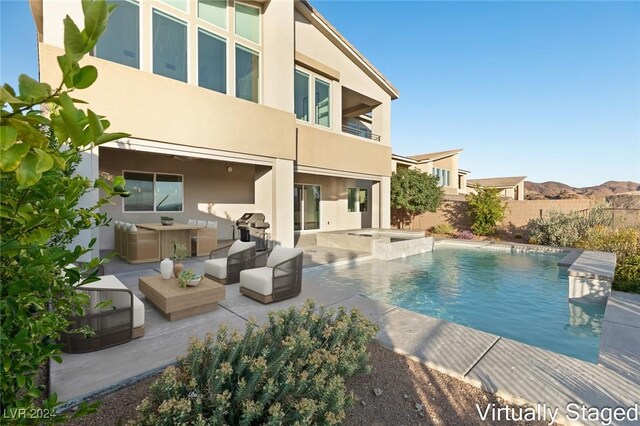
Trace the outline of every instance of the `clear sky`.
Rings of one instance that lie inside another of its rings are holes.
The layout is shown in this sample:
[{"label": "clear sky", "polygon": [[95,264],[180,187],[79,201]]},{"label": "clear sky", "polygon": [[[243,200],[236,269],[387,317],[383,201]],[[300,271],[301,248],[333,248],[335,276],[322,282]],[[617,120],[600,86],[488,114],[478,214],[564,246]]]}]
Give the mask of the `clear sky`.
[{"label": "clear sky", "polygon": [[[348,1],[312,0],[312,4],[368,58],[400,90],[400,98],[392,103],[392,141],[394,154],[408,155],[463,147],[459,167],[471,170],[471,178],[523,175],[534,181],[556,180],[575,186],[590,186],[609,180],[632,180],[640,183],[640,2],[500,2]],[[26,1],[1,0],[1,82],[16,82],[19,71],[37,75],[35,31]]]}]

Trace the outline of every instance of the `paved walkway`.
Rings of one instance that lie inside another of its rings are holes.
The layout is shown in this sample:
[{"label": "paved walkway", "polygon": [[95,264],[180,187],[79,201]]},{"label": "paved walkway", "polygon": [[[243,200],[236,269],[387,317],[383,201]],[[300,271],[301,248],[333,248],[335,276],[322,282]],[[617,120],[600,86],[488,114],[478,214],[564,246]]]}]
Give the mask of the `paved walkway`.
[{"label": "paved walkway", "polygon": [[[314,267],[304,270],[303,293],[298,297],[270,305],[262,305],[239,294],[238,284],[226,286],[226,297],[219,310],[179,321],[169,322],[147,303],[137,288],[137,277],[155,271],[141,270],[120,273],[116,276],[145,302],[146,332],[144,337],[119,346],[88,354],[65,355],[63,364],[52,364],[50,384],[61,400],[76,402],[91,394],[108,391],[155,372],[174,361],[176,356],[185,351],[189,336],[202,336],[217,329],[223,322],[235,328],[243,328],[246,319],[253,315],[260,322],[266,319],[268,311],[301,304],[310,297],[320,304],[358,308],[381,327],[376,339],[379,344],[452,376],[483,388],[513,402],[544,403],[566,416],[568,403],[584,404],[589,407],[630,407],[640,402],[640,331],[638,319],[640,312],[640,297],[623,293],[613,293],[606,315],[602,343],[601,364],[595,365],[511,340],[416,313],[362,296],[357,286],[337,281],[335,269],[350,268],[339,264],[368,258],[364,255],[353,258],[343,253],[343,257],[335,256],[338,262],[328,267]],[[627,328],[625,338],[608,340],[607,335],[618,326]],[[203,264],[194,260],[194,269]],[[600,424],[585,420],[585,424]]]}]

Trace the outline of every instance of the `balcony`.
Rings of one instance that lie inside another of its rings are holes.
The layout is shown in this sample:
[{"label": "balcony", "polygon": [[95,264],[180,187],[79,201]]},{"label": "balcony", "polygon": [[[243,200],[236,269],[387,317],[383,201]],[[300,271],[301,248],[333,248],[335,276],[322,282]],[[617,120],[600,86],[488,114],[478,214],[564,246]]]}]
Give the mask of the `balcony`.
[{"label": "balcony", "polygon": [[381,103],[367,96],[343,86],[342,89],[342,132],[365,139],[380,142],[381,138],[379,135],[373,133],[374,125],[373,112]]},{"label": "balcony", "polygon": [[364,126],[361,127],[356,124],[352,122],[342,125],[342,131],[349,134],[363,138],[368,139],[379,142],[381,140],[379,135],[373,134],[370,129]]}]

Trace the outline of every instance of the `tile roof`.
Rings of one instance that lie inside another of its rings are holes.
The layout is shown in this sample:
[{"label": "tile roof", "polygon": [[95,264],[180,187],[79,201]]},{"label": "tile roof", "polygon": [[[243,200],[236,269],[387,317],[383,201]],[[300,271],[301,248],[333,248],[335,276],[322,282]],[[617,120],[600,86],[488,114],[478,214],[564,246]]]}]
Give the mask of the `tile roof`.
[{"label": "tile roof", "polygon": [[527,176],[517,176],[515,177],[497,177],[493,178],[471,179],[467,179],[467,186],[479,185],[483,187],[511,187],[516,185],[523,181]]},{"label": "tile roof", "polygon": [[408,156],[408,158],[418,161],[435,160],[450,156],[459,153],[463,151],[463,149],[454,149],[452,150],[442,151],[430,153],[426,153],[412,156]]}]

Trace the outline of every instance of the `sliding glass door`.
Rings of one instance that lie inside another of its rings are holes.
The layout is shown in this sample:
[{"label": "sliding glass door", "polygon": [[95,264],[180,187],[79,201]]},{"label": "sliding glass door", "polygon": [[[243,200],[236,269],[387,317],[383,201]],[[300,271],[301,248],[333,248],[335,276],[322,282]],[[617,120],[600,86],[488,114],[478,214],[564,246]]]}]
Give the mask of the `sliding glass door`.
[{"label": "sliding glass door", "polygon": [[294,231],[315,230],[320,229],[320,211],[321,189],[320,185],[310,185],[296,184],[294,187]]}]

